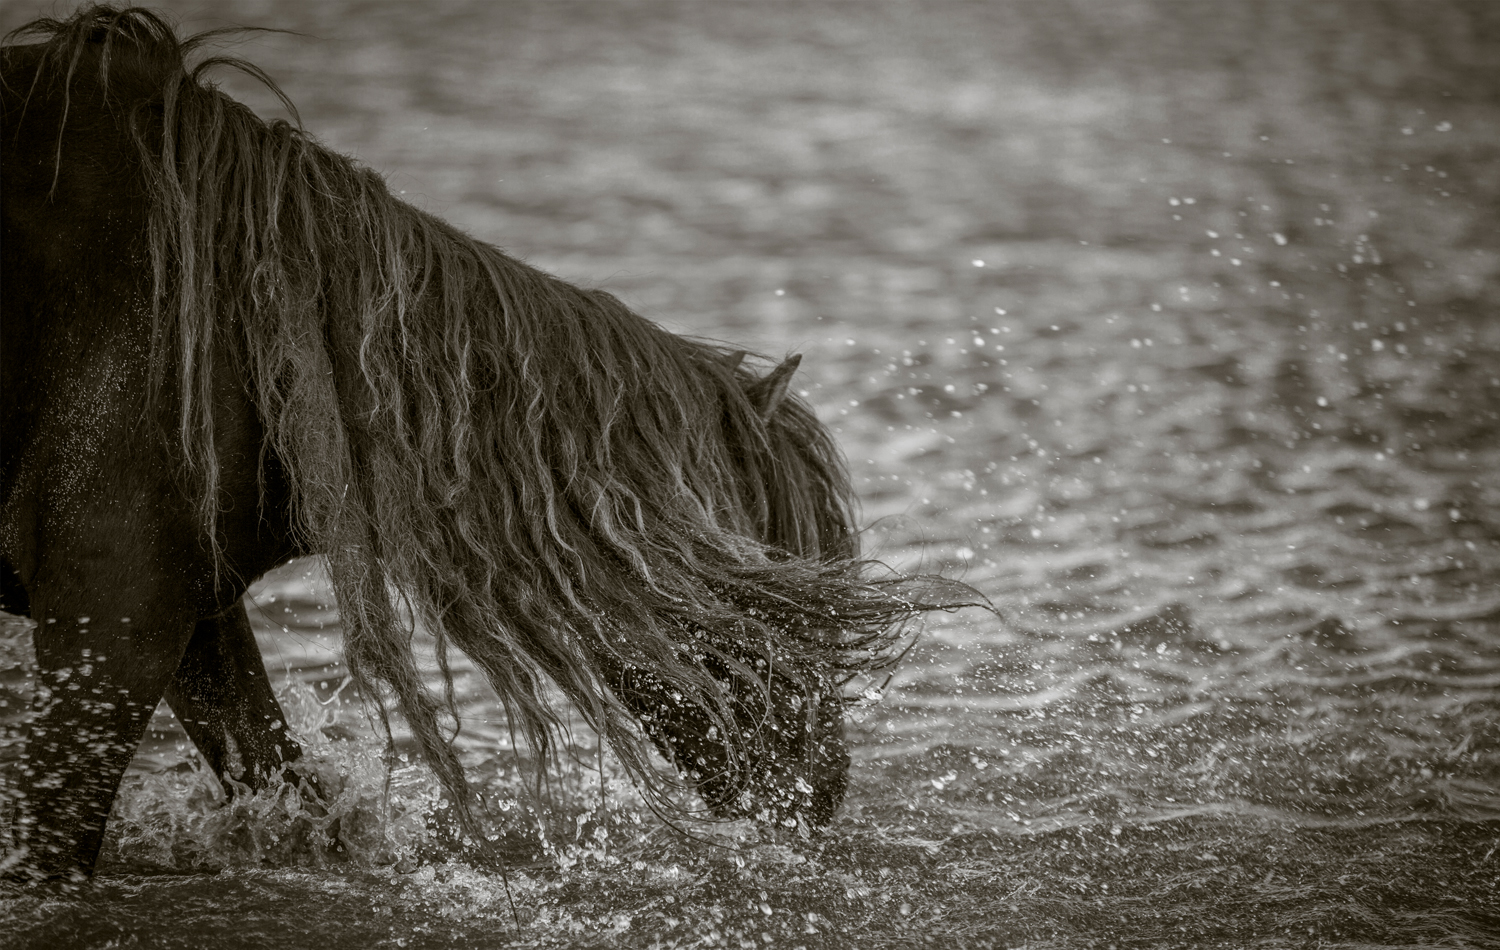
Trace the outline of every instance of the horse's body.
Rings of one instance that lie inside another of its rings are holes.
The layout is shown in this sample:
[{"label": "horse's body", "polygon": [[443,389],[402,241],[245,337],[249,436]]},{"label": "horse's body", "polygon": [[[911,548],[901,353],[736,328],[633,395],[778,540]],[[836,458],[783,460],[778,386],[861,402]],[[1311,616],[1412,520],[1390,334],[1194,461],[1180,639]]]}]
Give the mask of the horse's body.
[{"label": "horse's body", "polygon": [[847,766],[837,688],[848,674],[879,664],[893,642],[890,625],[935,604],[861,577],[844,473],[822,427],[786,389],[792,363],[762,379],[719,347],[666,334],[601,293],[580,290],[532,270],[393,199],[378,178],[284,125],[266,125],[183,66],[190,48],[149,13],[97,9],[39,27],[43,43],[4,47],[0,426],[0,607],[35,618],[40,687],[20,781],[11,872],[53,876],[91,872],[118,782],[158,701],[164,696],[217,775],[256,787],[279,780],[301,751],[286,730],[241,603],[248,582],[299,553],[328,554],[355,678],[392,696],[462,811],[467,786],[407,648],[413,622],[462,649],[483,669],[524,733],[545,751],[553,719],[539,684],[555,681],[638,774],[646,774],[632,722],[681,768],[715,814],[824,825],[842,798]]}]

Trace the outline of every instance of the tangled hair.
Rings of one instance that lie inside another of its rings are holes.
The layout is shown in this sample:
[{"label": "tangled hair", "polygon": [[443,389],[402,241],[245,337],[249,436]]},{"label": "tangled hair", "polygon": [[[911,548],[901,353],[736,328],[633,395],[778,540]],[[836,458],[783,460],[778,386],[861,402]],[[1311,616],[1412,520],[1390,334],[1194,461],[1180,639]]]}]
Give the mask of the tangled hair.
[{"label": "tangled hair", "polygon": [[[156,387],[180,404],[176,436],[195,486],[205,538],[215,538],[220,478],[210,386],[215,352],[228,352],[243,374],[266,432],[261,464],[273,455],[292,487],[292,522],[303,549],[326,554],[342,617],[348,668],[367,695],[393,697],[433,769],[464,810],[471,798],[443,713],[454,710],[447,652],[456,646],[484,672],[520,734],[545,757],[560,725],[545,691],[555,683],[634,774],[657,790],[637,719],[621,696],[622,684],[646,682],[697,711],[724,741],[732,779],[766,749],[753,700],[770,709],[772,683],[811,697],[835,695],[849,677],[890,662],[902,623],[921,610],[956,606],[955,585],[920,577],[874,579],[858,556],[848,479],[830,435],[801,400],[783,394],[793,362],[764,379],[719,345],[670,334],[602,292],[580,289],[532,268],[393,197],[379,174],[325,148],[285,121],[267,123],[202,79],[208,68],[228,64],[272,83],[249,63],[221,57],[187,61],[214,33],[183,39],[150,11],[98,6],[65,20],[33,23],[48,45],[43,58],[68,83],[91,43],[108,100],[130,121],[149,209],[148,249],[154,293],[151,365]],[[410,644],[418,626],[434,635],[448,696],[440,699],[423,683]],[[116,73],[151,92],[133,103],[115,86]]]}]

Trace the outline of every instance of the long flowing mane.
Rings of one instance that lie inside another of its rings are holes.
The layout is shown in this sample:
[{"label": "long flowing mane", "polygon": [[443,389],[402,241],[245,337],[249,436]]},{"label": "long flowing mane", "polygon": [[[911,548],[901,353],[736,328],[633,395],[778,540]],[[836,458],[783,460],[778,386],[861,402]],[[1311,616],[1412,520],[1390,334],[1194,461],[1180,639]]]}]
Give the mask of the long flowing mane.
[{"label": "long flowing mane", "polygon": [[[268,123],[203,79],[213,66],[255,67],[223,56],[190,62],[214,33],[184,38],[148,10],[98,7],[72,19],[32,24],[45,43],[36,82],[72,84],[96,69],[107,100],[132,133],[150,212],[146,245],[154,303],[150,360],[158,396],[181,406],[174,435],[194,484],[205,539],[214,539],[221,483],[211,395],[216,354],[227,354],[243,377],[267,434],[261,465],[278,464],[291,487],[293,523],[305,550],[326,554],[342,616],[348,667],[366,694],[392,696],[438,775],[464,808],[469,792],[443,716],[452,706],[447,650],[457,646],[484,672],[517,728],[540,753],[552,747],[560,717],[547,700],[547,681],[557,685],[635,774],[653,780],[638,726],[610,685],[636,670],[700,708],[729,744],[732,761],[749,758],[759,741],[721,684],[726,673],[769,684],[769,669],[807,694],[837,690],[852,675],[890,661],[902,622],[921,610],[953,605],[952,589],[909,578],[870,579],[874,568],[859,560],[848,480],[838,451],[805,403],[770,395],[772,385],[719,345],[670,334],[609,296],[549,277],[392,196],[382,178],[282,120]],[[450,694],[446,701],[424,685],[410,646],[418,625],[435,636]]]}]

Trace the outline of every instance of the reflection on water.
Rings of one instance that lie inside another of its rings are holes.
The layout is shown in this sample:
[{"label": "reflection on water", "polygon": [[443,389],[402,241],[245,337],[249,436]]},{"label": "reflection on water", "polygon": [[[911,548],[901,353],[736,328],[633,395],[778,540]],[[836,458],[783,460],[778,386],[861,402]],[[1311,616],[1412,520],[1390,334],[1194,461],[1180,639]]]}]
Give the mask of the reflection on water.
[{"label": "reflection on water", "polygon": [[[781,840],[743,824],[665,829],[581,732],[543,789],[528,785],[501,714],[473,676],[460,671],[465,748],[493,808],[488,850],[452,842],[431,777],[386,743],[350,694],[337,659],[337,625],[311,561],[285,568],[256,589],[252,620],[327,803],[282,793],[226,802],[163,710],[116,805],[104,869],[91,892],[63,899],[0,891],[3,928],[34,944],[425,946],[916,946],[1488,946],[1500,926],[1500,546],[1500,325],[1490,321],[1500,257],[1493,235],[1495,120],[1487,10],[1439,5],[1025,5],[880,7],[858,23],[831,8],[456,6],[416,18],[406,7],[244,3],[233,18],[303,29],[326,40],[272,39],[247,51],[287,85],[312,130],[386,170],[409,196],[565,277],[602,284],[674,328],[806,353],[800,380],[846,448],[871,526],[866,550],[896,567],[940,567],[992,596],[1003,622],[976,611],[935,619],[877,702],[854,709],[852,792],[841,818],[823,841]],[[23,640],[5,628],[0,696],[25,691],[7,660]]]}]

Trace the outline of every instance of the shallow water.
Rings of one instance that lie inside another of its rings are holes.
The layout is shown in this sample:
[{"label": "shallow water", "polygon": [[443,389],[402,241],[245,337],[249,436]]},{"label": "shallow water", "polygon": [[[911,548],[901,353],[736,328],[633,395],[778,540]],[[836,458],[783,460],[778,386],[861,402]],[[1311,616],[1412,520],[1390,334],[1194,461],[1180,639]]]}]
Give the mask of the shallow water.
[{"label": "shallow water", "polygon": [[[161,710],[116,806],[101,873],[83,893],[0,890],[0,946],[1153,946],[1500,947],[1500,327],[1490,319],[1500,272],[1494,15],[1445,5],[1030,5],[874,7],[858,23],[833,6],[489,5],[240,4],[227,19],[300,29],[322,39],[267,38],[241,50],[285,84],[312,131],[381,169],[413,200],[567,278],[605,287],[671,328],[806,354],[798,381],[843,442],[865,506],[868,552],[899,568],[941,569],[991,596],[1001,619],[974,610],[932,620],[882,694],[854,711],[849,802],[823,839],[778,838],[744,824],[664,827],[584,734],[539,793],[521,779],[502,715],[472,677],[460,676],[465,750],[483,782],[507,870],[445,841],[434,781],[383,743],[337,663],[337,624],[312,561],[287,567],[256,588],[251,620],[331,806],[324,813],[285,793],[224,803],[170,715]],[[25,638],[12,623],[0,639],[0,695],[14,702]]]}]

